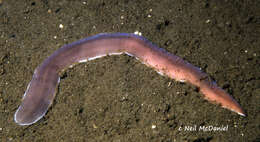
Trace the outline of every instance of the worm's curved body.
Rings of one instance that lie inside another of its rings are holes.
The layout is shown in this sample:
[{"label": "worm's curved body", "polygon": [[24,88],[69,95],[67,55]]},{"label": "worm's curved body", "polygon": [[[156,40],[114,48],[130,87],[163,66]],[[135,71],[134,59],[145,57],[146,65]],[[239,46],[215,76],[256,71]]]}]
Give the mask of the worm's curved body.
[{"label": "worm's curved body", "polygon": [[245,116],[244,112],[237,102],[228,94],[209,79],[207,75],[198,68],[181,59],[181,58],[170,53],[158,47],[143,37],[134,34],[122,33],[116,33],[114,34],[99,34],[64,46],[56,51],[39,66],[35,70],[33,77],[27,88],[22,100],[22,103],[17,110],[14,116],[15,122],[20,125],[29,125],[35,123],[44,116],[55,97],[55,91],[59,82],[59,72],[74,64],[88,61],[108,55],[126,54],[134,57],[146,65],[154,69],[159,73],[167,76],[178,81],[185,81],[198,87],[200,91],[205,97],[209,101],[218,103],[222,106],[239,114]]}]

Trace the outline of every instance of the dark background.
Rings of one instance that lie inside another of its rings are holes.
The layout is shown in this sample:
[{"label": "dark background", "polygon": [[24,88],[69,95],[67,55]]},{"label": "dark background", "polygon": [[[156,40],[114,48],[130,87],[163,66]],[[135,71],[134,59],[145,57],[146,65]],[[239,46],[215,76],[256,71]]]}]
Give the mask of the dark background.
[{"label": "dark background", "polygon": [[[260,46],[260,5],[258,0],[243,1],[236,0],[232,1],[190,0],[149,0],[145,1],[139,0],[30,0],[0,0],[0,141],[17,141],[21,142],[38,141],[60,142],[85,141],[142,142],[198,142],[253,142],[260,141]],[[132,33],[136,31],[141,32],[143,36],[159,46],[199,67],[211,76],[217,83],[234,97],[245,110],[247,117],[241,117],[235,113],[205,101],[193,86],[175,81],[159,75],[154,71],[131,57],[124,55],[101,58],[93,61],[78,65],[71,69],[67,69],[63,74],[56,98],[46,116],[34,125],[21,127],[14,123],[13,116],[20,103],[25,90],[31,79],[34,69],[47,57],[63,45],[95,34],[107,32],[127,32]],[[207,132],[199,131],[179,131],[178,127],[195,126],[228,126],[228,131]],[[63,28],[58,27],[62,24]],[[156,128],[152,129],[153,124]]]}]

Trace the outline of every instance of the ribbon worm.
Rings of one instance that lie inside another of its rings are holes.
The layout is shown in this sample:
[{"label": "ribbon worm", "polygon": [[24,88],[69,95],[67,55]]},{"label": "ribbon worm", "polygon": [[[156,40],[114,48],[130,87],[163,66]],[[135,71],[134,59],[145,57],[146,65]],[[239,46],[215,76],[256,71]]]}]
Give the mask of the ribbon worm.
[{"label": "ribbon worm", "polygon": [[115,33],[113,34],[100,34],[80,40],[64,46],[56,51],[44,61],[41,65],[37,67],[22,99],[22,103],[17,110],[14,116],[15,122],[20,125],[29,125],[34,123],[43,117],[54,100],[56,88],[60,80],[59,76],[59,72],[63,71],[66,68],[78,63],[86,62],[98,58],[109,55],[115,55],[126,54],[134,57],[139,60],[144,64],[156,70],[159,74],[167,76],[178,81],[187,82],[198,87],[200,91],[208,101],[220,104],[223,107],[233,111],[243,116],[246,115],[238,103],[228,94],[223,90],[217,86],[215,82],[211,81],[207,75],[198,68],[183,60],[179,57],[167,52],[163,49],[158,47],[143,37],[134,34],[122,33]]}]

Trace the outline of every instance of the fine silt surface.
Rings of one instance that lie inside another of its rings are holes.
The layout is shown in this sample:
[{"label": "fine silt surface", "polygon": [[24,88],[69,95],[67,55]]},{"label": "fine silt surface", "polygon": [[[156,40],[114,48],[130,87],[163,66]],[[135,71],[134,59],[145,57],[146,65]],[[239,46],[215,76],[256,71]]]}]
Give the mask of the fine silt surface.
[{"label": "fine silt surface", "polygon": [[[217,1],[161,0],[72,0],[0,0],[0,142],[7,142],[85,142],[224,142],[260,142],[260,136],[260,19],[259,0],[245,1],[239,0],[233,1],[221,0]],[[194,86],[185,83],[181,83],[160,75],[133,58],[125,55],[105,57],[90,62],[79,64],[60,73],[61,81],[58,87],[55,100],[45,116],[35,124],[28,126],[20,126],[14,123],[13,116],[20,103],[27,86],[31,79],[35,68],[46,58],[63,45],[99,33],[114,33],[116,32],[125,32],[129,33],[138,32],[159,46],[199,67],[211,77],[218,85],[229,93],[243,108],[248,116],[244,117],[206,101]],[[219,130],[206,129],[215,127]]]}]

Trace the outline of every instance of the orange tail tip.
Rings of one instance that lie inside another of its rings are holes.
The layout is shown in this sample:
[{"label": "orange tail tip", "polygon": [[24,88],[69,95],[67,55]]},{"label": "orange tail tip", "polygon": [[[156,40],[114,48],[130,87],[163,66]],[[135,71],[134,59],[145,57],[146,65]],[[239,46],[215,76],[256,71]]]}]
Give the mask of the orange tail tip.
[{"label": "orange tail tip", "polygon": [[238,104],[239,103],[235,102],[238,106],[234,109],[223,106],[222,107],[226,108],[244,117],[246,117],[246,114],[243,110]]},{"label": "orange tail tip", "polygon": [[222,89],[218,87],[217,86],[215,83],[212,84],[208,82],[204,82],[200,89],[201,93],[205,95],[205,98],[211,102],[219,104],[224,108],[225,108],[237,113],[238,114],[245,117],[246,115],[245,113],[239,104],[227,93]]}]

